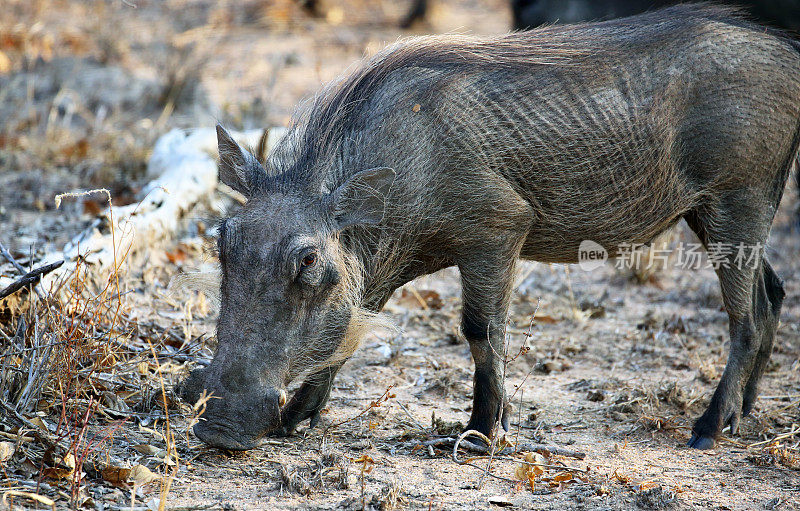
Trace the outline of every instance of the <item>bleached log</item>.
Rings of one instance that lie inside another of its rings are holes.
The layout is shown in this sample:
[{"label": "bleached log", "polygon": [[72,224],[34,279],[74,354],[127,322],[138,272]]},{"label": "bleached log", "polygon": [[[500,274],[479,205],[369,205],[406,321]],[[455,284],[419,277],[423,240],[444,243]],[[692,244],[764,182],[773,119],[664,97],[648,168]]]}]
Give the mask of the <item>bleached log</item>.
[{"label": "bleached log", "polygon": [[[216,132],[212,127],[192,130],[173,130],[158,139],[148,164],[147,175],[151,180],[142,190],[139,202],[130,205],[110,207],[87,229],[76,236],[61,249],[47,254],[37,261],[36,266],[64,260],[65,264],[42,279],[42,285],[46,290],[51,283],[72,273],[80,257],[96,271],[113,268],[129,250],[136,250],[173,236],[187,213],[200,202],[210,197],[216,188],[218,176]],[[232,134],[237,141],[246,146],[255,147],[263,133],[260,129]],[[285,128],[270,128],[268,150],[272,149],[285,132]],[[0,277],[0,289],[14,282],[14,277]],[[4,274],[13,275],[10,267]]]}]

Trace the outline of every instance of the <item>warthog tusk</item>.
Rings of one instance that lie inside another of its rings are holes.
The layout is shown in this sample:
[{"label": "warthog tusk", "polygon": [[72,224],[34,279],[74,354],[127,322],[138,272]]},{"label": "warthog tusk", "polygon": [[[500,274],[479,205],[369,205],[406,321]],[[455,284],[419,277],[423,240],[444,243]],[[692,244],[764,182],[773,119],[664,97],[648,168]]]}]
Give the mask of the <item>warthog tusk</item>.
[{"label": "warthog tusk", "polygon": [[285,390],[281,389],[279,392],[279,407],[283,407],[286,403],[288,398],[287,392]]}]

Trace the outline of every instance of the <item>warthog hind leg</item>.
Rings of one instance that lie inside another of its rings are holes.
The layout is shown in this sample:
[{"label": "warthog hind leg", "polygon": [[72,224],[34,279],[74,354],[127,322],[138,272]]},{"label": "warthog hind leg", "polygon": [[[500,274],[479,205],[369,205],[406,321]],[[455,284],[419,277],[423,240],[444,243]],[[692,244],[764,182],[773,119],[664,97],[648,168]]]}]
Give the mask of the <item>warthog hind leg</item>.
[{"label": "warthog hind leg", "polygon": [[720,249],[714,258],[721,287],[724,304],[729,317],[730,351],[725,370],[706,410],[696,422],[688,446],[701,449],[712,448],[725,427],[730,425],[730,434],[736,434],[742,417],[751,411],[757,394],[757,385],[769,358],[774,341],[783,294],[781,282],[764,257],[763,251],[772,218],[767,218],[761,210],[747,206],[759,203],[754,200],[729,197],[727,205],[732,206],[719,211],[692,212],[686,216],[687,222],[710,252]]}]

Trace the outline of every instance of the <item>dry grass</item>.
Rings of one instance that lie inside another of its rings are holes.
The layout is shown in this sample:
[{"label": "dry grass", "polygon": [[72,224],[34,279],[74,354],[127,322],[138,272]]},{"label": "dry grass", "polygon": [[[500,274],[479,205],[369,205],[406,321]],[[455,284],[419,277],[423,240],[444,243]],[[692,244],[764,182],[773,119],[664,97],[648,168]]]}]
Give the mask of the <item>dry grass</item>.
[{"label": "dry grass", "polygon": [[[91,487],[99,484],[118,487],[130,492],[131,505],[146,487],[158,483],[157,509],[165,509],[171,485],[180,468],[180,457],[169,414],[174,411],[171,384],[165,383],[165,371],[174,372],[183,365],[166,359],[170,330],[150,328],[130,319],[132,315],[121,273],[129,253],[119,253],[117,247],[124,244],[113,235],[115,260],[110,272],[99,275],[80,260],[73,272],[45,289],[30,286],[0,302],[0,312],[6,320],[0,324],[0,353],[3,362],[0,377],[0,434],[11,442],[4,445],[12,454],[2,459],[3,473],[0,483],[9,497],[52,499],[73,508],[94,506]],[[132,444],[130,432],[136,423],[139,432],[151,437],[150,443]],[[31,488],[36,490],[25,495],[12,492]]]}]

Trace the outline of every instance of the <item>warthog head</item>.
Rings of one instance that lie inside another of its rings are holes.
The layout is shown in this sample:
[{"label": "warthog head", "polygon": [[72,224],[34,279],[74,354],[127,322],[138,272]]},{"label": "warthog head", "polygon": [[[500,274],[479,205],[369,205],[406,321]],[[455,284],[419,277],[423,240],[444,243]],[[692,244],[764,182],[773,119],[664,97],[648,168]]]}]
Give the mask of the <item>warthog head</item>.
[{"label": "warthog head", "polygon": [[269,176],[264,167],[218,126],[221,180],[249,198],[238,213],[226,219],[219,228],[218,249],[221,266],[220,311],[217,328],[218,347],[212,362],[207,368],[195,370],[180,386],[180,395],[194,404],[204,392],[212,395],[199,422],[194,428],[196,435],[207,444],[227,449],[242,450],[252,448],[268,433],[281,427],[281,411],[287,400],[287,384],[300,375],[321,370],[347,358],[357,346],[359,335],[374,316],[360,308],[363,265],[343,244],[340,234],[349,226],[379,223],[384,213],[384,197],[394,178],[393,170],[382,168],[358,172],[334,189],[312,191],[287,181],[286,176]]}]

